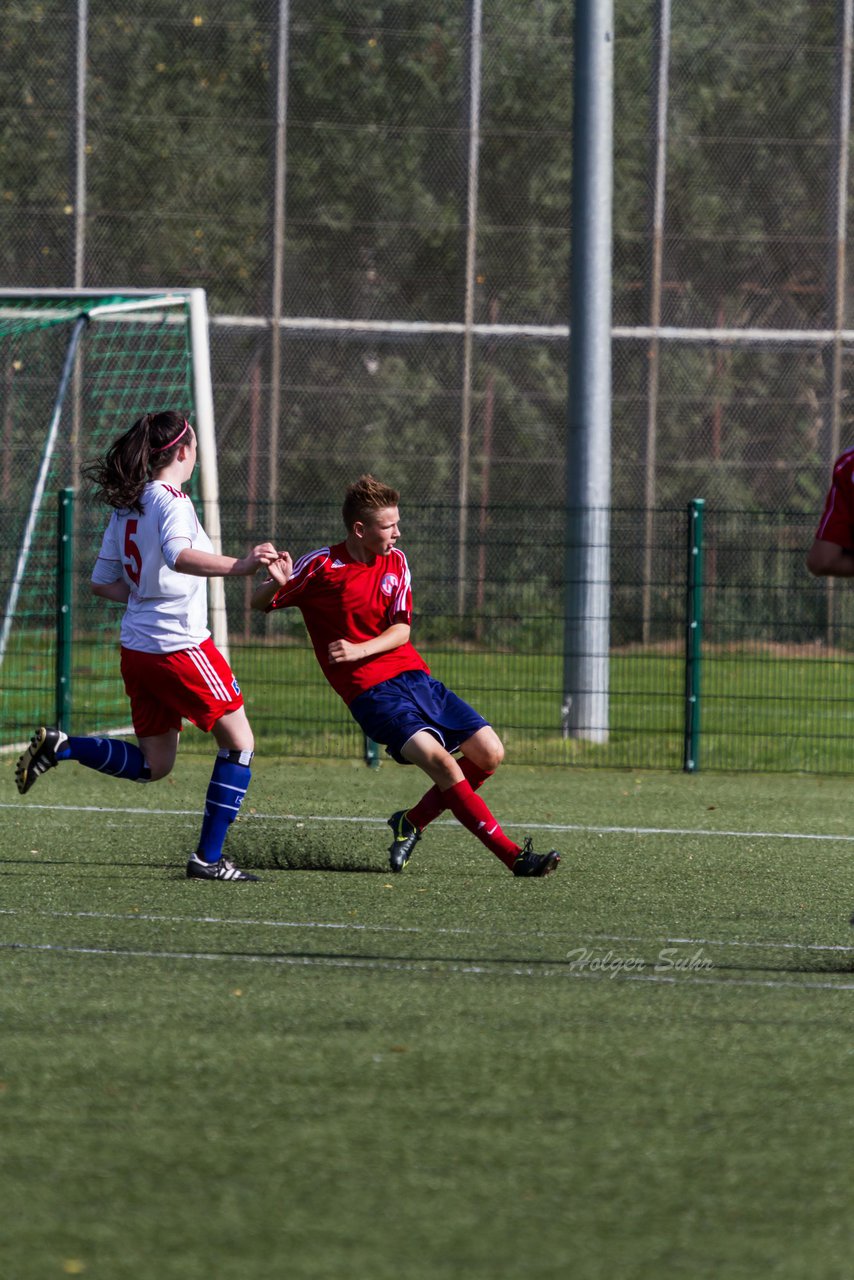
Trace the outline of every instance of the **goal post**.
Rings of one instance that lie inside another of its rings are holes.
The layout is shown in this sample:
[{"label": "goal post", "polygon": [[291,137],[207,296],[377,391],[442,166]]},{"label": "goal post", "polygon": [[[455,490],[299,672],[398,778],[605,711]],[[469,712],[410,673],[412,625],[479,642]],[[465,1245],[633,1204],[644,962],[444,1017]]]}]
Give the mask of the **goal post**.
[{"label": "goal post", "polygon": [[[0,289],[0,599],[3,609],[0,631],[0,731],[4,739],[30,729],[33,719],[55,719],[48,692],[54,688],[52,662],[56,620],[56,494],[78,486],[80,463],[100,455],[140,415],[168,407],[191,413],[199,443],[198,473],[194,479],[203,523],[216,551],[221,550],[217,455],[205,290],[84,290]],[[81,586],[97,553],[106,513],[85,502],[77,503],[73,543],[80,610],[84,614],[90,602]],[[223,580],[209,581],[211,630],[218,646],[227,652],[227,621]],[[87,698],[88,728],[108,728],[114,713]],[[104,618],[91,622],[85,670],[103,642]]]}]

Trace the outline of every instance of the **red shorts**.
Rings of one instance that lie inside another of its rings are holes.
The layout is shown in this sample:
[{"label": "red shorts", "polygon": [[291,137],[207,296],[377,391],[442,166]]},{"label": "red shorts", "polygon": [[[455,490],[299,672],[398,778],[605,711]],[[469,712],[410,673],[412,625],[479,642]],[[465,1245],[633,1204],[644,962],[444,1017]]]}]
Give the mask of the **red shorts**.
[{"label": "red shorts", "polygon": [[172,729],[180,731],[182,718],[186,718],[206,732],[224,715],[241,707],[244,700],[229,665],[210,637],[200,645],[170,653],[151,653],[121,648],[121,671],[131,706],[132,723],[137,737],[157,736]]}]

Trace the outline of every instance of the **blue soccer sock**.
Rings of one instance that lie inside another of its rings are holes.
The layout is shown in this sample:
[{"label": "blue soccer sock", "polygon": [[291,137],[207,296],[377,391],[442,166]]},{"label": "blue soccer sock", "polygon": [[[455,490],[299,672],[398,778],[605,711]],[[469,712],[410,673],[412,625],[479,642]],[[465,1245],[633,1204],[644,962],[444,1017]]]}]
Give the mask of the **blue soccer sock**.
[{"label": "blue soccer sock", "polygon": [[116,777],[141,782],[149,782],[150,771],[142,752],[137,746],[117,739],[94,737],[69,737],[56,754],[57,760],[72,759],[91,769]]},{"label": "blue soccer sock", "polygon": [[236,817],[251,778],[250,762],[254,752],[222,749],[217,755],[206,795],[204,815],[196,856],[209,863],[217,862],[222,855],[223,846],[229,827]]}]

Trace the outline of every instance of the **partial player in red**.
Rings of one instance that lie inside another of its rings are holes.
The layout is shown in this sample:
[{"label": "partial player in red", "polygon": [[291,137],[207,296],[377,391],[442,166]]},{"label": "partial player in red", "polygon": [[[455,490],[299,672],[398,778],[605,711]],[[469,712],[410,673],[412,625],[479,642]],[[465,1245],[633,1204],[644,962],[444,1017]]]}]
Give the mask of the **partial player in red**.
[{"label": "partial player in red", "polygon": [[[839,456],[834,464],[832,478],[814,540],[807,557],[807,568],[813,575],[845,578],[854,576],[854,448]],[[854,914],[849,922],[854,926]]]},{"label": "partial player in red", "polygon": [[224,841],[250,783],[254,741],[239,688],[227,661],[214,644],[207,626],[207,578],[254,574],[263,565],[290,563],[268,542],[256,546],[242,558],[216,554],[183,487],[195,469],[196,434],[183,414],[172,410],[144,415],[110,447],[104,458],[85,467],[84,474],[97,485],[98,497],[113,508],[92,575],[92,591],[99,597],[126,605],[121,627],[121,668],[139,746],[118,739],[69,736],[57,728],[39,727],[16,765],[16,785],[24,795],[45,771],[69,759],[107,775],[143,783],[164,778],[174,766],[183,718],[212,733],[219,747],[206,797],[203,821],[197,849],[187,862],[187,876],[204,880],[257,881],[223,856]]},{"label": "partial player in red", "polygon": [[814,541],[807,558],[807,568],[815,576],[854,577],[854,449],[841,454],[834,464],[832,479]]},{"label": "partial player in red", "polygon": [[435,784],[411,810],[399,810],[388,820],[394,837],[388,853],[392,872],[402,871],[425,827],[447,809],[517,876],[543,877],[555,870],[560,859],[556,851],[536,855],[528,839],[522,847],[507,836],[477,791],[503,760],[504,748],[496,732],[479,713],[437,680],[411,642],[412,598],[409,569],[405,555],[396,545],[399,535],[399,492],[365,474],[347,489],[343,507],[346,540],[303,555],[293,566],[288,556],[268,565],[270,579],[257,588],[252,598],[253,608],[266,612],[293,606],[301,610],[322,671],[368,737],[382,744],[396,762],[418,765]]}]

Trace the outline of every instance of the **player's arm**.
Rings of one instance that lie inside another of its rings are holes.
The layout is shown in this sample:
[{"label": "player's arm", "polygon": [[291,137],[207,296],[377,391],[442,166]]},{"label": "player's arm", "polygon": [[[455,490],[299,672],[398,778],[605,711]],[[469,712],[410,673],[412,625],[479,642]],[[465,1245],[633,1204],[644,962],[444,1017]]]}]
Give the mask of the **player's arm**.
[{"label": "player's arm", "polygon": [[345,639],[341,639],[331,642],[328,648],[329,660],[333,664],[358,661],[394,650],[409,641],[411,630],[410,624],[403,622],[396,622],[377,636],[366,641],[354,642]]},{"label": "player's arm", "polygon": [[110,583],[91,582],[91,590],[94,595],[118,603],[127,604],[130,594],[130,586],[123,578]]},{"label": "player's arm", "polygon": [[95,596],[126,605],[130,597],[130,585],[123,575],[121,561],[108,555],[101,554],[97,559],[93,568],[90,584],[91,591]]},{"label": "player's arm", "polygon": [[250,599],[250,607],[254,610],[264,612],[277,593],[281,586],[274,578],[270,577],[258,586],[253,593]]},{"label": "player's arm", "polygon": [[832,542],[817,538],[813,543],[807,558],[806,565],[809,572],[816,576],[845,577],[854,577],[854,551]]},{"label": "player's arm", "polygon": [[265,611],[279,590],[289,582],[293,573],[293,562],[290,553],[285,552],[267,565],[267,569],[270,576],[256,588],[250,600],[251,608],[260,611]]},{"label": "player's arm", "polygon": [[279,552],[268,542],[254,547],[246,556],[240,558],[208,552],[191,547],[185,547],[175,557],[172,567],[178,572],[192,576],[211,577],[251,576],[257,569],[269,565],[279,557]]}]

